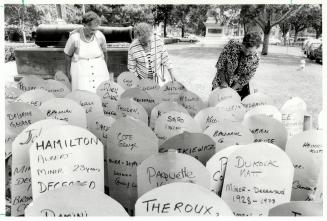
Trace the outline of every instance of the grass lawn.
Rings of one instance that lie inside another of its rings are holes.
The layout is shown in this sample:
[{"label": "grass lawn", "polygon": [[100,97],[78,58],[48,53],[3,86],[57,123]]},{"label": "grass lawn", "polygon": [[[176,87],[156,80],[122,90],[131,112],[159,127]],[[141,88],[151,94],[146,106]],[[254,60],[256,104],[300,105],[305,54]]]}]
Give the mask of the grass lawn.
[{"label": "grass lawn", "polygon": [[[305,58],[300,48],[294,47],[275,46],[269,45],[269,54],[266,56],[261,56],[261,61],[255,76],[250,85],[259,91],[271,96],[275,106],[279,108],[291,97],[297,96],[302,98],[307,103],[308,111],[313,117],[313,126],[317,127],[317,117],[322,108],[322,65]],[[187,88],[200,96],[203,100],[207,100],[211,89],[211,82],[215,74],[215,64],[221,51],[221,47],[200,47],[195,44],[191,45],[182,45],[177,44],[173,45],[167,45],[167,49],[172,63],[175,70],[175,75],[178,81],[184,84]],[[299,70],[301,58],[306,60],[306,66],[304,71]]]}]

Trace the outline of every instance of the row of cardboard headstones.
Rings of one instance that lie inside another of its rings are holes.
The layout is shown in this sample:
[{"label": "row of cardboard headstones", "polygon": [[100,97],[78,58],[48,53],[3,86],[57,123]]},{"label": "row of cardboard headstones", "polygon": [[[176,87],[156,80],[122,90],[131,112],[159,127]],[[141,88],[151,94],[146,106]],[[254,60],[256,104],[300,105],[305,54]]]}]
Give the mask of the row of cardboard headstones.
[{"label": "row of cardboard headstones", "polygon": [[[174,117],[172,117],[168,115],[167,117],[168,117],[169,120],[169,117],[171,117],[170,120],[173,119]],[[175,119],[177,121],[178,119],[181,120],[181,117],[178,118],[178,116]],[[113,89],[111,88],[110,90]],[[99,126],[98,124],[97,126]],[[217,132],[216,130],[215,132]],[[177,114],[178,115],[178,114]],[[100,121],[101,122],[101,121]],[[101,126],[100,126],[101,127]],[[102,126],[103,127],[103,126]]]},{"label": "row of cardboard headstones", "polygon": [[[277,108],[271,105],[268,97],[260,93],[251,94],[240,103],[240,97],[235,91],[229,88],[223,89],[217,89],[210,94],[209,100],[209,104],[217,106],[206,108],[204,104],[199,97],[193,96],[188,97],[185,95],[193,92],[183,90],[187,90],[179,82],[173,82],[167,83],[159,93],[157,87],[153,86],[154,82],[144,80],[147,85],[152,84],[152,86],[140,86],[143,90],[139,88],[133,88],[122,93],[123,89],[114,82],[107,81],[100,85],[97,92],[100,97],[90,92],[82,91],[70,93],[65,95],[66,97],[76,101],[84,107],[87,117],[88,122],[93,121],[93,117],[98,114],[121,117],[128,115],[148,123],[148,115],[151,114],[150,123],[150,127],[154,130],[157,118],[161,115],[170,111],[176,111],[191,115],[201,128],[203,130],[207,129],[211,124],[220,123],[225,120],[236,121],[240,121],[249,116],[256,114],[265,114],[283,122],[283,124],[287,130],[290,137],[302,131],[304,126],[304,117],[306,113],[306,105],[302,99],[294,98],[285,103],[282,109],[282,115]],[[46,109],[54,108],[58,111],[48,111],[46,115],[64,115],[63,119],[67,119],[67,115],[79,116],[81,109],[74,111],[76,105],[64,100],[57,99],[46,103],[49,105],[43,105]],[[20,101],[40,106],[46,100],[53,99],[53,95],[47,93],[47,92],[37,89],[26,92],[15,100]],[[160,104],[147,93],[145,88],[156,88],[155,91],[163,97],[173,98],[177,94],[180,101],[191,101],[187,103],[180,102],[182,105],[163,100]],[[199,131],[198,127],[190,117],[182,116],[188,118],[184,124],[192,128],[194,132]],[[81,126],[85,126],[85,120],[80,121],[73,117],[72,121],[68,116],[68,122]],[[30,84],[38,81],[29,79],[25,81],[23,88],[33,88]],[[165,94],[165,92],[172,88],[178,89],[171,93]],[[245,107],[250,109],[245,115]],[[193,104],[198,101],[203,105]],[[23,78],[19,84],[23,83],[25,78]],[[192,107],[187,110],[183,107]],[[72,106],[72,108],[67,108],[67,106]],[[129,99],[131,97],[136,100]],[[158,137],[165,137],[160,135]],[[170,118],[169,120],[175,120]]]},{"label": "row of cardboard headstones", "polygon": [[[313,194],[319,196],[317,187],[321,165],[322,143],[322,136],[321,131],[306,131],[289,140],[286,149],[286,153],[280,148],[274,145],[266,143],[256,143],[245,146],[229,146],[214,154],[211,148],[205,148],[208,144],[199,148],[196,144],[205,142],[192,143],[194,139],[204,134],[185,133],[181,135],[185,140],[186,150],[200,148],[203,155],[210,158],[206,164],[208,170],[193,158],[181,153],[171,152],[152,155],[158,153],[158,140],[153,132],[140,121],[127,117],[116,121],[109,130],[108,135],[107,155],[106,159],[108,172],[104,171],[103,158],[103,146],[96,136],[85,129],[69,125],[63,121],[49,119],[40,121],[31,125],[18,135],[13,144],[12,163],[12,209],[13,215],[21,215],[25,207],[33,198],[50,190],[69,185],[77,181],[90,189],[96,189],[103,192],[104,175],[107,174],[110,196],[117,200],[132,214],[137,197],[157,186],[176,181],[194,182],[213,191],[223,198],[236,214],[241,214],[237,207],[248,206],[249,214],[265,214],[262,210],[266,211],[274,205],[289,201],[292,187],[292,200],[306,200],[311,199]],[[245,190],[248,198],[253,199],[246,205],[240,202]],[[257,213],[251,210],[259,206],[263,208]],[[164,152],[167,148],[164,143],[160,148],[160,152]],[[168,148],[179,148],[178,143],[166,141],[176,145]],[[170,140],[176,140],[177,136]],[[227,196],[224,198],[224,190]],[[268,196],[272,198],[263,198]]]}]

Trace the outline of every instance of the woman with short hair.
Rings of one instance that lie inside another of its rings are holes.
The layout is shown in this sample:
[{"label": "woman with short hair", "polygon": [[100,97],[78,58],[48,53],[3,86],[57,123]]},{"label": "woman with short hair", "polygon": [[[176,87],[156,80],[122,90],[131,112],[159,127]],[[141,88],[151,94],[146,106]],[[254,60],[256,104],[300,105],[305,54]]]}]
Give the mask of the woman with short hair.
[{"label": "woman with short hair", "polygon": [[82,22],[84,26],[73,31],[71,33],[64,50],[65,56],[66,74],[72,84],[72,90],[80,89],[81,90],[87,90],[92,92],[96,92],[96,89],[101,82],[109,79],[109,74],[107,66],[106,39],[102,32],[98,30],[101,22],[100,18],[95,12],[86,12],[83,16]]},{"label": "woman with short hair", "polygon": [[[162,65],[167,69],[169,73],[172,80],[174,81],[173,70],[169,61],[168,54],[164,46],[163,42],[158,36],[154,34],[152,26],[146,23],[139,23],[134,26],[134,39],[129,48],[128,53],[128,67],[129,71],[133,73],[141,79],[145,78],[154,80],[154,81],[158,82],[158,77],[161,77],[158,73]],[[163,75],[162,77],[162,81],[166,81],[165,80]]]},{"label": "woman with short hair", "polygon": [[212,82],[212,90],[218,87],[221,88],[230,87],[236,90],[242,99],[250,94],[249,81],[254,75],[259,64],[260,58],[257,51],[261,43],[261,38],[259,34],[254,32],[245,35],[242,43],[238,42],[234,40],[230,40],[226,46],[223,49],[216,64],[217,72],[215,77]]}]

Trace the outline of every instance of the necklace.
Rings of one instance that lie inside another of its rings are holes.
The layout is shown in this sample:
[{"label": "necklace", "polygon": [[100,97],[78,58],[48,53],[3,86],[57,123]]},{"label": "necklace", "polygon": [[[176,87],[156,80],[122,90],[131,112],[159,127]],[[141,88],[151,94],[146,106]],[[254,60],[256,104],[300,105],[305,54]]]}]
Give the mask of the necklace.
[{"label": "necklace", "polygon": [[84,32],[84,27],[82,31],[82,32],[84,40],[88,43],[90,43],[93,39],[94,35],[93,33],[89,40],[87,40],[87,39]]}]

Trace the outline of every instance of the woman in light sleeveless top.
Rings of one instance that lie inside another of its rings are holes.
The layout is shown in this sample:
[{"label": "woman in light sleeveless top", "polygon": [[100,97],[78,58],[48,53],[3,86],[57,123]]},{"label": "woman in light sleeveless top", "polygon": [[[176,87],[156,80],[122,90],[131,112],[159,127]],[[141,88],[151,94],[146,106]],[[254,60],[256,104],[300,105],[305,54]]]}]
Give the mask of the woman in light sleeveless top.
[{"label": "woman in light sleeveless top", "polygon": [[100,23],[100,19],[98,15],[93,12],[88,12],[83,17],[83,21],[84,27],[73,31],[71,33],[64,50],[65,55],[66,71],[67,76],[72,84],[72,90],[87,90],[95,93],[97,88],[103,81],[109,80],[109,74],[106,63],[107,58],[106,49],[106,40],[104,35],[97,29]]}]

